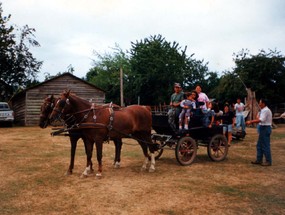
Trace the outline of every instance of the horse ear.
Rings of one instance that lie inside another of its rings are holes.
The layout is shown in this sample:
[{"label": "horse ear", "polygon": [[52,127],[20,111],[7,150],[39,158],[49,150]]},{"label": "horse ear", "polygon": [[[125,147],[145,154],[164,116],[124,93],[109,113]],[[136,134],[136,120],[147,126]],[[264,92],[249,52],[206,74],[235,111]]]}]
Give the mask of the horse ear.
[{"label": "horse ear", "polygon": [[48,93],[44,99],[46,101],[50,100],[50,95],[49,97]]},{"label": "horse ear", "polygon": [[65,98],[69,97],[70,91],[72,90],[65,90],[62,94],[62,96],[67,97]]},{"label": "horse ear", "polygon": [[65,90],[61,93],[60,97],[61,95],[61,98],[63,98],[66,97],[64,98],[68,97],[68,92],[69,91]]}]

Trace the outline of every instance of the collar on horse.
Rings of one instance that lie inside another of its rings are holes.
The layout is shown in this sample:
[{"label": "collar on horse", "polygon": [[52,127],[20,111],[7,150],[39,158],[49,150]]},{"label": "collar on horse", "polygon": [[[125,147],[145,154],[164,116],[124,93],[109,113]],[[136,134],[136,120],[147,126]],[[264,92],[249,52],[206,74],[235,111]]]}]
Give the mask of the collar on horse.
[{"label": "collar on horse", "polygon": [[[79,122],[74,121],[76,122],[73,125],[69,126],[63,130],[60,130],[63,132],[77,129],[92,128],[107,128],[109,131],[113,129],[114,115],[114,107],[112,103],[109,103],[108,106],[104,105],[97,107],[96,106],[93,102],[90,108],[91,109],[87,109],[83,110],[70,114],[70,115],[67,119],[63,120],[66,122],[70,121],[75,118],[74,115],[87,112],[86,113]],[[108,125],[101,123],[96,122],[97,118],[96,114],[96,110],[101,109],[106,109],[104,108],[108,108],[110,114],[109,119],[109,123]],[[84,122],[85,118],[86,120],[87,118],[91,112],[93,113],[93,117],[92,117],[94,122]],[[61,111],[57,110],[61,114],[63,113],[64,109],[64,107]],[[67,104],[69,103],[67,102],[66,102]],[[120,110],[120,108],[117,109]]]}]

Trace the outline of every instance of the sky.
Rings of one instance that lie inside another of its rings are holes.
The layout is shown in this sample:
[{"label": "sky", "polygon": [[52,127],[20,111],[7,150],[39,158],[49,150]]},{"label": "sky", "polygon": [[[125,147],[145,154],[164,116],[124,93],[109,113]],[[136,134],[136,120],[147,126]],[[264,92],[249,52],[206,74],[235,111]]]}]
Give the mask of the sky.
[{"label": "sky", "polygon": [[10,24],[14,24],[20,27],[27,25],[36,30],[34,36],[41,46],[35,48],[31,47],[30,50],[35,58],[43,63],[38,79],[42,82],[46,74],[55,75],[59,72],[66,72],[71,64],[74,70],[73,74],[80,78],[84,77],[92,66],[95,59],[94,51],[102,54],[114,52],[112,48],[117,44],[125,51],[131,49],[131,43],[160,34],[169,42],[178,42],[182,49],[187,46],[187,56],[194,54],[193,58],[197,60],[203,60],[208,63],[209,70],[220,74],[224,71],[231,71],[234,67],[233,54],[238,53],[243,49],[248,49],[252,55],[256,55],[262,50],[276,50],[285,56],[285,0],[279,0],[0,0],[2,3],[3,15],[11,14]]}]

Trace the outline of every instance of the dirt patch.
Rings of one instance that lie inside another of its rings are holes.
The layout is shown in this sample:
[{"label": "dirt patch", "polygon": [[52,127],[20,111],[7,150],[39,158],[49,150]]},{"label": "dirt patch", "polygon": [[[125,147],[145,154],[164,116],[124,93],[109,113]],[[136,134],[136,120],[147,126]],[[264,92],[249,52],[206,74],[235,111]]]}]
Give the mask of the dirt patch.
[{"label": "dirt patch", "polygon": [[[206,148],[199,146],[197,158],[191,166],[181,167],[175,159],[175,151],[166,149],[156,164],[156,173],[140,172],[143,161],[143,154],[138,144],[134,140],[125,139],[122,151],[122,165],[120,169],[113,169],[114,147],[112,142],[104,144],[103,173],[102,179],[98,179],[94,176],[82,179],[79,177],[85,168],[86,158],[82,141],[79,142],[76,154],[74,174],[70,176],[64,176],[69,164],[70,146],[68,137],[50,137],[51,128],[43,129],[31,127],[0,128],[0,214],[169,214],[285,214],[285,162],[284,158],[285,150],[285,126],[279,126],[272,134],[272,148],[273,166],[267,167],[250,165],[250,161],[255,159],[255,145],[257,138],[256,129],[248,127],[246,139],[233,142],[226,160],[221,162],[212,162],[207,155]],[[93,162],[96,168],[96,158],[93,158]]]}]

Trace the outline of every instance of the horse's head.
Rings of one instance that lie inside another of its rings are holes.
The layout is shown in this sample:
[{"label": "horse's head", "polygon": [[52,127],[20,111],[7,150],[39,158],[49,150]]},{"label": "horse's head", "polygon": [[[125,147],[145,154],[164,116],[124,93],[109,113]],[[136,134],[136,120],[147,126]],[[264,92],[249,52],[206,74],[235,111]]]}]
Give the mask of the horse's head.
[{"label": "horse's head", "polygon": [[47,97],[46,97],[43,104],[41,105],[41,109],[39,125],[41,128],[45,128],[50,124],[49,117],[52,112],[53,109],[56,103],[57,99],[52,95]]},{"label": "horse's head", "polygon": [[68,107],[70,103],[69,102],[70,91],[68,91],[63,93],[62,93],[60,98],[57,101],[49,117],[50,121],[53,122],[55,120],[59,119],[64,118],[66,110]]}]

